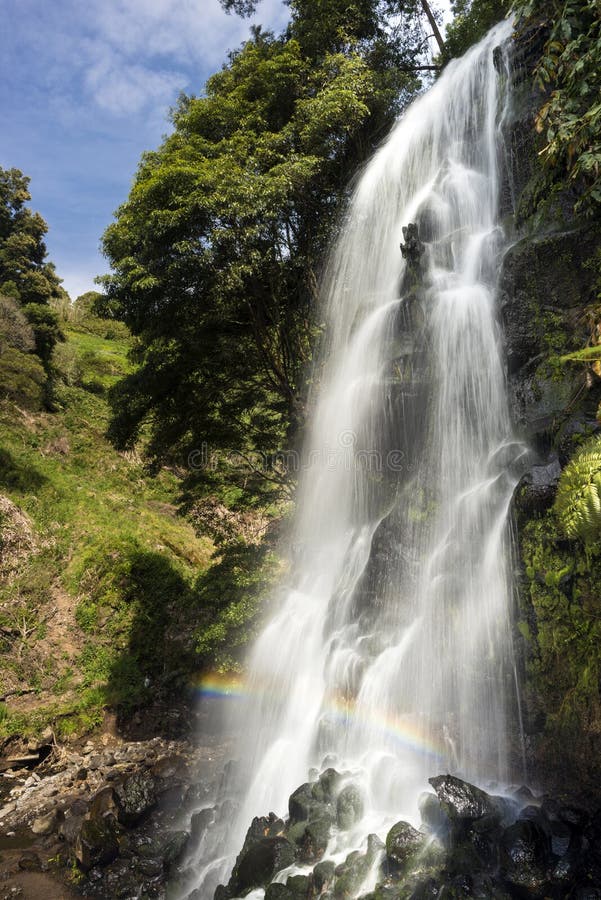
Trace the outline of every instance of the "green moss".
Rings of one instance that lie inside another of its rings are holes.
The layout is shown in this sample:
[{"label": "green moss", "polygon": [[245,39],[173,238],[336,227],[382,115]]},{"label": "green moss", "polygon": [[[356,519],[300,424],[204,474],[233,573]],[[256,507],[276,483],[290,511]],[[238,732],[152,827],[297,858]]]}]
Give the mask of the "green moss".
[{"label": "green moss", "polygon": [[599,691],[601,672],[601,614],[598,597],[598,586],[601,581],[601,551],[587,548],[578,541],[569,542],[558,539],[559,524],[552,510],[532,519],[521,530],[521,551],[525,566],[526,590],[522,598],[522,622],[517,626],[528,646],[527,693],[531,719],[544,721],[543,731],[539,735],[537,754],[541,763],[559,776],[561,770],[570,772],[575,782],[580,778],[586,783],[601,774],[601,762],[591,764],[591,744],[597,745],[601,726],[601,705]]}]

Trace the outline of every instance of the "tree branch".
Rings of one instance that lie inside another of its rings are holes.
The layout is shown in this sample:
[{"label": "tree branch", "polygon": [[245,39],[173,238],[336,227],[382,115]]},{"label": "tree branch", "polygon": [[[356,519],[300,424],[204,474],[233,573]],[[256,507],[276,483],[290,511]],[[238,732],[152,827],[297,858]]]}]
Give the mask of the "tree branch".
[{"label": "tree branch", "polygon": [[434,36],[437,42],[441,53],[444,53],[445,49],[445,44],[429,4],[427,0],[421,0],[422,8],[427,17],[434,34]]}]

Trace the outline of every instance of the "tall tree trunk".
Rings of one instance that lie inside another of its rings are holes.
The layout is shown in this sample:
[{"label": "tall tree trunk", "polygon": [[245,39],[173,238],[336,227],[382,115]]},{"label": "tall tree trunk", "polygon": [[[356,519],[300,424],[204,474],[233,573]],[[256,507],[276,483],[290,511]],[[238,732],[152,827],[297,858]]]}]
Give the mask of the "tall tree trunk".
[{"label": "tall tree trunk", "polygon": [[435,19],[433,13],[427,0],[421,0],[422,7],[427,17],[435,38],[438,44],[441,53],[444,53],[445,47],[444,41]]}]

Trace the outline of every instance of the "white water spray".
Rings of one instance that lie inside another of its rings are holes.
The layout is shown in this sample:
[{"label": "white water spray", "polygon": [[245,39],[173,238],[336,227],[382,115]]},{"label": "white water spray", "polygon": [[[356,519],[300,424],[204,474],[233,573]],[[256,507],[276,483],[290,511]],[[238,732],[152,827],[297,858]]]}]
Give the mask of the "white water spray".
[{"label": "white water spray", "polygon": [[[218,879],[226,881],[252,817],[273,811],[285,816],[289,794],[306,779],[311,766],[351,771],[365,793],[365,817],[350,833],[333,838],[329,853],[347,852],[374,831],[383,836],[392,822],[417,815],[417,799],[431,775],[450,770],[482,784],[501,783],[508,778],[508,737],[512,675],[507,515],[515,480],[511,467],[522,450],[512,437],[504,380],[501,339],[495,315],[494,288],[505,237],[498,221],[500,134],[506,101],[492,51],[510,35],[511,25],[504,22],[462,59],[450,64],[434,87],[410,108],[365,170],[351,201],[345,226],[331,259],[325,286],[329,341],[324,353],[324,373],[312,417],[293,538],[294,558],[284,595],[274,616],[255,645],[249,661],[249,699],[238,727],[242,803],[204,836],[199,853],[206,861],[197,883],[202,897],[210,898]],[[424,248],[418,271],[401,257],[402,226],[416,222]]]}]

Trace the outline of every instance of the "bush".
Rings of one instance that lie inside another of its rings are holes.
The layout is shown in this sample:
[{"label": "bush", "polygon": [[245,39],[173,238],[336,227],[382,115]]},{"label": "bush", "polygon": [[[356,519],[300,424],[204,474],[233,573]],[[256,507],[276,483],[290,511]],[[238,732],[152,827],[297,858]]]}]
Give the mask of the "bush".
[{"label": "bush", "polygon": [[587,542],[597,541],[601,536],[601,437],[595,437],[583,445],[564,469],[559,482],[555,506],[555,511],[565,534],[571,538],[580,538]]}]

